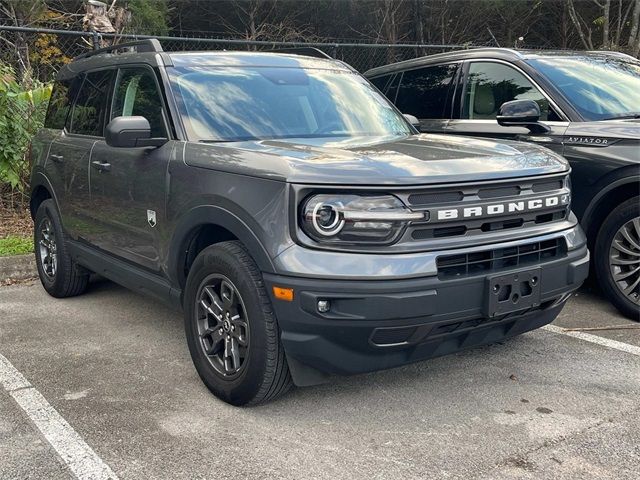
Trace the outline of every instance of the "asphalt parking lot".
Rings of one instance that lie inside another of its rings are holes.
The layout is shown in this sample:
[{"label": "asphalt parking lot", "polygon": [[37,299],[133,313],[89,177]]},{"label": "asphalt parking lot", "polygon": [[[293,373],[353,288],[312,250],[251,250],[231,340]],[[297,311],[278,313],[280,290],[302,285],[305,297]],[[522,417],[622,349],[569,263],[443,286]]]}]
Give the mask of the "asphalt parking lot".
[{"label": "asphalt parking lot", "polygon": [[[385,372],[338,379],[327,385],[294,390],[277,402],[250,409],[233,408],[213,398],[199,380],[189,358],[180,314],[109,282],[98,281],[85,296],[60,301],[47,296],[38,283],[0,287],[0,362],[0,383],[0,479],[74,478],[68,462],[82,443],[88,447],[79,453],[100,464],[116,478],[356,478],[379,479],[412,478],[637,478],[640,467],[640,329],[594,330],[581,339],[551,330],[539,330],[506,342]],[[624,319],[597,296],[583,289],[573,298],[554,325],[570,328],[587,328],[637,324]],[[606,345],[594,343],[592,336],[605,340]],[[93,478],[89,468],[83,478]]]}]

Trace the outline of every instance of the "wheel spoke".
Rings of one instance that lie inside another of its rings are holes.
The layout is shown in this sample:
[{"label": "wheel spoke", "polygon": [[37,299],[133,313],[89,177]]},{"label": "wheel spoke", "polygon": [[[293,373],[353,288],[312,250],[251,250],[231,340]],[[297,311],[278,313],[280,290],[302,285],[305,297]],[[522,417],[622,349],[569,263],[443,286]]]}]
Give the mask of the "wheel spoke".
[{"label": "wheel spoke", "polygon": [[235,299],[234,287],[226,281],[222,281],[221,286],[221,295],[224,308],[230,310],[234,303]]},{"label": "wheel spoke", "polygon": [[203,310],[215,318],[218,324],[222,322],[222,314],[220,313],[216,313],[204,300],[200,300],[200,305]]},{"label": "wheel spoke", "polygon": [[230,340],[231,348],[231,354],[233,366],[234,370],[237,370],[240,366],[240,355],[238,343],[237,339],[232,337]]},{"label": "wheel spoke", "polygon": [[631,250],[630,250],[618,240],[614,240],[612,243],[612,247],[617,250],[626,254],[637,257],[640,257],[640,252],[635,252]]},{"label": "wheel spoke", "polygon": [[640,218],[634,218],[632,221],[632,223],[636,233],[636,235],[640,240]]},{"label": "wheel spoke", "polygon": [[614,280],[619,281],[627,278],[639,272],[640,272],[640,266],[638,266],[631,270],[625,272],[621,272],[616,274],[614,274]]},{"label": "wheel spoke", "polygon": [[638,276],[638,277],[634,282],[630,284],[625,288],[624,287],[623,292],[627,295],[631,294],[634,290],[640,283],[640,276]]},{"label": "wheel spoke", "polygon": [[218,295],[213,289],[213,288],[209,286],[205,287],[204,291],[210,300],[210,308],[215,310],[218,314],[215,316],[222,316],[224,310],[222,301]]},{"label": "wheel spoke", "polygon": [[223,335],[219,333],[219,329],[209,329],[199,336],[203,340],[209,339],[209,347],[204,342],[203,345],[205,348],[205,353],[208,355],[213,355],[219,352],[222,340],[225,339]]},{"label": "wheel spoke", "polygon": [[614,265],[629,265],[640,264],[640,258],[638,259],[625,259],[618,257],[612,257],[611,260],[611,264]]},{"label": "wheel spoke", "polygon": [[[620,232],[623,237],[627,240],[632,247],[640,252],[640,244],[634,240],[630,234],[627,230],[626,226],[624,226],[624,227],[620,229]],[[630,224],[628,228],[631,228]]]}]

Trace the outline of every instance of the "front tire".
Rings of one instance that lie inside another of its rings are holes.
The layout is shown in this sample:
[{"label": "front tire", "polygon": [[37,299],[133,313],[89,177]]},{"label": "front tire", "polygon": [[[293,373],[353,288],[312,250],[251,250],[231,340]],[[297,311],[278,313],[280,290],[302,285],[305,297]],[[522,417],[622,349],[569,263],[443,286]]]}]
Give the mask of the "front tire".
[{"label": "front tire", "polygon": [[40,280],[45,290],[53,297],[62,298],[80,295],[85,291],[88,285],[90,272],[76,263],[70,256],[63,231],[59,213],[53,200],[47,199],[41,203],[36,213],[34,224],[34,246],[37,268]]},{"label": "front tire", "polygon": [[640,197],[634,197],[619,205],[609,214],[603,223],[596,240],[594,265],[599,284],[607,298],[626,316],[636,321],[640,321]]},{"label": "front tire", "polygon": [[204,249],[196,258],[189,272],[184,296],[185,328],[188,345],[194,365],[201,379],[213,394],[228,403],[238,406],[259,404],[272,400],[285,393],[292,386],[291,378],[281,342],[278,324],[259,269],[243,245],[235,240],[213,245]]}]

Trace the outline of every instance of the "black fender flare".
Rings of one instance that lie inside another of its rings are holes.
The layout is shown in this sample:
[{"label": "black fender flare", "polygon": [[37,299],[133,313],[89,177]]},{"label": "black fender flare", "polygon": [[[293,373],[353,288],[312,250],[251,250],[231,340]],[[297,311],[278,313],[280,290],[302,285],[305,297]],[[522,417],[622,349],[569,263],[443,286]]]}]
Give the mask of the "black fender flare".
[{"label": "black fender flare", "polygon": [[[42,187],[46,189],[53,200],[59,213],[60,211],[59,204],[56,193],[50,181],[47,176],[43,172],[39,170],[35,170],[32,174],[31,178],[30,193],[30,208],[34,193],[38,187]],[[35,218],[35,212],[32,211],[32,214]]]},{"label": "black fender flare", "polygon": [[609,193],[618,188],[626,185],[635,184],[640,185],[640,165],[630,165],[630,166],[618,169],[610,175],[606,176],[600,181],[601,187],[597,189],[597,194],[591,200],[587,206],[582,216],[581,224],[584,231],[588,233],[592,225],[593,213],[598,207],[603,198]]},{"label": "black fender flare", "polygon": [[219,206],[206,205],[193,208],[181,216],[175,227],[174,232],[169,244],[168,253],[168,271],[177,286],[180,282],[187,248],[193,232],[199,227],[206,225],[216,225],[229,231],[245,246],[262,272],[275,273],[275,268],[271,258],[262,243],[251,228],[238,216],[232,212]]}]

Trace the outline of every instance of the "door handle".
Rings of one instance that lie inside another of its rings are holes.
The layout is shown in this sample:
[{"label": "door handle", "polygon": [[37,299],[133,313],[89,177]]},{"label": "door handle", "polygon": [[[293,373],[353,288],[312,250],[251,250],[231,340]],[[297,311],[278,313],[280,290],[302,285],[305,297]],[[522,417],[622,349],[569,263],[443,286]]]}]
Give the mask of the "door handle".
[{"label": "door handle", "polygon": [[63,161],[64,159],[65,158],[61,155],[54,154],[50,154],[49,157],[51,160],[59,163]]},{"label": "door handle", "polygon": [[91,166],[101,172],[107,172],[111,170],[111,164],[98,161],[93,161]]}]

